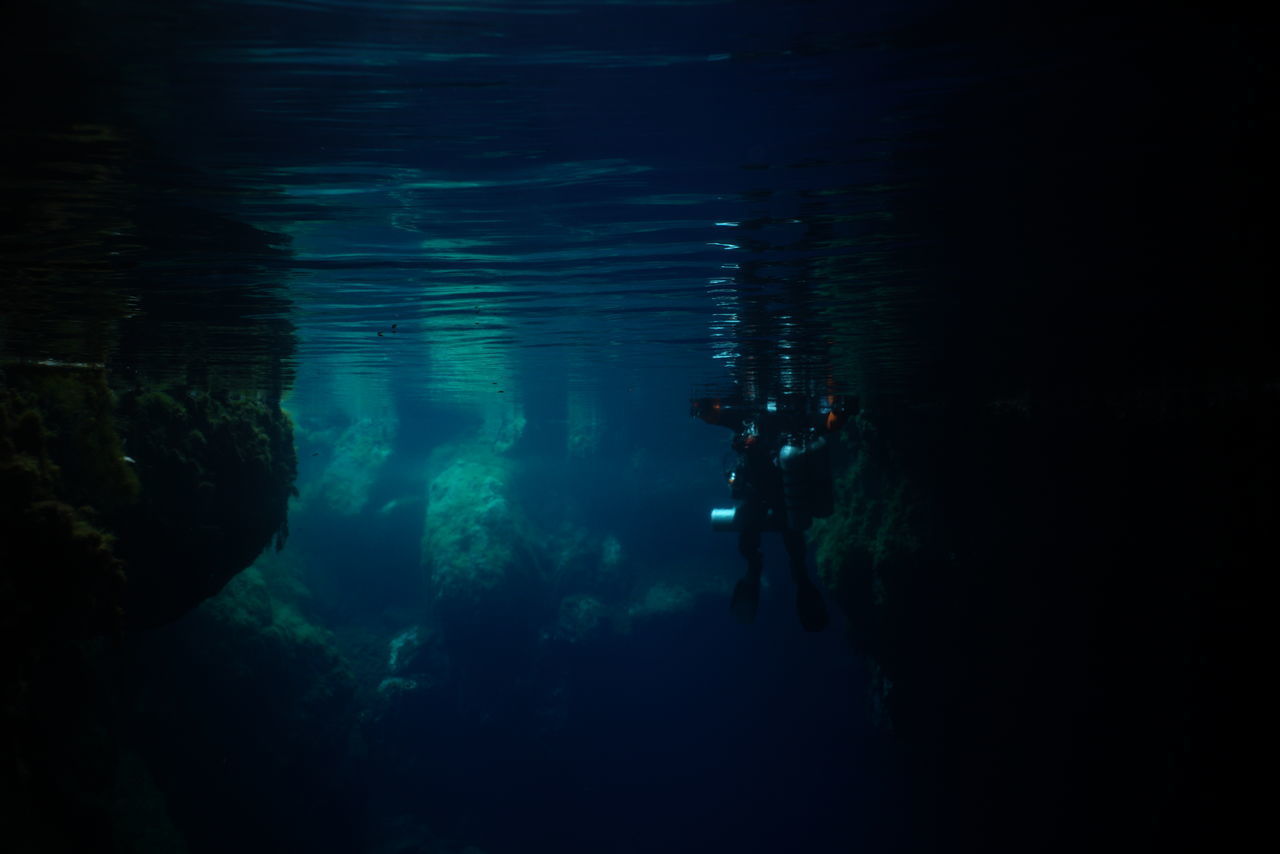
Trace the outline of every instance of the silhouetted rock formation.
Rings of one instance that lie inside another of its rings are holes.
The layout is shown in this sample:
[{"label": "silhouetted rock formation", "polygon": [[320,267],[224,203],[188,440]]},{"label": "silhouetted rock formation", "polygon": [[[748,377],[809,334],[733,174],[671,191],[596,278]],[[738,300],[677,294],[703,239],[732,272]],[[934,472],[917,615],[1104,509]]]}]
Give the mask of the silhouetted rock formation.
[{"label": "silhouetted rock formation", "polygon": [[178,398],[156,391],[112,395],[101,367],[9,364],[0,373],[0,655],[1,721],[7,735],[0,752],[6,844],[16,851],[103,850],[104,841],[125,833],[131,815],[158,815],[151,776],[121,747],[114,726],[116,649],[103,643],[185,614],[251,564],[273,538],[283,533],[295,464],[289,420],[273,405],[193,393]]},{"label": "silhouetted rock formation", "polygon": [[274,540],[280,545],[287,530],[288,499],[293,490],[296,462],[289,419],[275,405],[201,392],[131,391],[121,396],[118,411],[130,458],[135,460],[142,487],[138,503],[120,516],[114,527],[120,538],[119,550],[129,567],[126,614],[131,626],[145,627],[173,620],[218,591],[236,574],[247,567]]},{"label": "silhouetted rock formation", "polygon": [[928,418],[884,415],[875,428],[864,419],[854,433],[851,466],[839,484],[840,510],[817,528],[820,571],[848,616],[854,644],[874,660],[881,675],[875,696],[915,760],[919,828],[934,828],[936,850],[1186,850],[1242,831],[1259,798],[1236,768],[1261,730],[1261,637],[1245,610],[1262,570],[1274,561],[1273,525],[1280,512],[1280,401],[1273,392],[1257,389],[1218,393],[1141,393],[1052,401],[1019,400],[951,410]]}]

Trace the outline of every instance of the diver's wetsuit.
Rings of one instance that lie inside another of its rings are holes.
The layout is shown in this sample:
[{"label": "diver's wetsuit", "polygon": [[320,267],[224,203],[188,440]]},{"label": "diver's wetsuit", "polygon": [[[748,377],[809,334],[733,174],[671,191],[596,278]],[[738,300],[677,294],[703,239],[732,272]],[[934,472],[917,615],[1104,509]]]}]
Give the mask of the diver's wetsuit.
[{"label": "diver's wetsuit", "polygon": [[793,527],[787,509],[784,477],[778,459],[783,443],[783,433],[801,426],[795,417],[763,413],[755,415],[717,408],[713,411],[699,411],[695,406],[695,413],[706,421],[735,430],[733,448],[739,456],[732,480],[733,496],[737,503],[735,521],[739,530],[738,549],[747,563],[746,572],[735,588],[731,608],[735,616],[746,623],[753,620],[757,609],[763,561],[760,545],[764,531],[777,531],[782,535],[797,596],[797,611],[804,629],[819,632],[828,625],[828,616],[819,591],[808,576],[803,528]]},{"label": "diver's wetsuit", "polygon": [[733,497],[740,501],[737,511],[742,517],[738,543],[739,551],[747,562],[747,575],[758,582],[762,571],[761,536],[764,531],[780,531],[789,559],[793,579],[807,581],[804,533],[789,526],[782,472],[775,459],[780,447],[780,437],[776,431],[759,433],[750,443],[741,431],[734,438],[734,449],[739,453],[739,464],[733,485]]}]

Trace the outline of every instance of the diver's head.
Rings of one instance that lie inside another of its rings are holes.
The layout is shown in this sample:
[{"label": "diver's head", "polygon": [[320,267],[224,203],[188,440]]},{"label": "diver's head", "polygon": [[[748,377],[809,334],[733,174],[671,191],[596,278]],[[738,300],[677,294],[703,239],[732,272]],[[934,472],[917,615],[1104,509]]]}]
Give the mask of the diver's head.
[{"label": "diver's head", "polygon": [[691,399],[691,415],[699,418],[709,424],[715,424],[719,423],[723,410],[723,405],[719,398],[704,397]]}]

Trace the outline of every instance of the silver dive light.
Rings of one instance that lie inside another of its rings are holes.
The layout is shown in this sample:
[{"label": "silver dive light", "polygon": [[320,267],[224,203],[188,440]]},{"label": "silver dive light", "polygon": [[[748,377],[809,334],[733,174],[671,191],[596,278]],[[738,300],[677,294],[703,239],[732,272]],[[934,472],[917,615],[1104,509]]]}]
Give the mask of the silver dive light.
[{"label": "silver dive light", "polygon": [[737,507],[725,507],[723,508],[713,508],[710,513],[710,520],[712,531],[726,532],[738,530]]}]

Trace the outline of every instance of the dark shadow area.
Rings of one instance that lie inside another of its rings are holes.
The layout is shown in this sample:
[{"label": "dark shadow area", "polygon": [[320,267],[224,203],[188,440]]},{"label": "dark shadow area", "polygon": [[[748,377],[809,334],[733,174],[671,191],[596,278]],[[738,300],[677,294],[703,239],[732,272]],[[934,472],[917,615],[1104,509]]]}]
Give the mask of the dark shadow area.
[{"label": "dark shadow area", "polygon": [[[856,645],[875,660],[890,718],[913,759],[912,823],[927,851],[1199,850],[1242,847],[1261,829],[1265,809],[1251,773],[1263,744],[1263,581],[1276,559],[1278,359],[1274,311],[1262,296],[1275,271],[1265,239],[1273,221],[1261,169],[1275,138],[1273,119],[1262,107],[1264,39],[1239,5],[1081,4],[1065,8],[986,3],[944,6],[901,39],[946,81],[918,96],[925,130],[909,137],[893,161],[906,183],[900,225],[918,244],[906,256],[929,294],[928,309],[910,325],[935,355],[913,383],[873,397],[854,432],[841,520],[824,535],[824,571],[844,604]],[[845,268],[847,287],[857,288],[857,270]]]},{"label": "dark shadow area", "polygon": [[[446,836],[475,839],[484,849],[509,852],[698,850],[725,847],[754,853],[786,849],[829,850],[846,830],[869,850],[888,850],[901,833],[900,785],[891,750],[870,731],[848,727],[848,711],[862,706],[859,677],[836,637],[814,638],[795,627],[788,600],[776,597],[754,632],[727,632],[727,605],[720,597],[702,597],[690,613],[657,618],[624,635],[600,637],[580,645],[554,641],[540,645],[530,679],[513,685],[504,703],[487,716],[456,718],[427,707],[397,709],[378,723],[380,739],[372,749],[376,798],[384,807],[416,813]],[[430,757],[430,771],[413,757]]]}]

